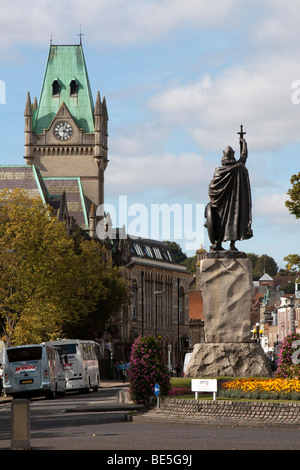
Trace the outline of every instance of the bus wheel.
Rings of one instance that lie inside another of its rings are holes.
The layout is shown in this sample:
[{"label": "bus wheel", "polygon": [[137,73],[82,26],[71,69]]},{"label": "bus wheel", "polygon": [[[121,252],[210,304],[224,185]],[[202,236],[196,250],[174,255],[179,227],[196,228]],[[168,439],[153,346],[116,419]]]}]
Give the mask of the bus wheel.
[{"label": "bus wheel", "polygon": [[47,398],[51,399],[55,399],[57,395],[57,391],[56,389],[52,391],[50,391],[48,392],[47,397]]}]

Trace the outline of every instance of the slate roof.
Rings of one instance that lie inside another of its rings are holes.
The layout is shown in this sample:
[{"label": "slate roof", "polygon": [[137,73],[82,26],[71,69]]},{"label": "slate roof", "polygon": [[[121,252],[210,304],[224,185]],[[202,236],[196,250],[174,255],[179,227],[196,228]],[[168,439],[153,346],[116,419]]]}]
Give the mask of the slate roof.
[{"label": "slate roof", "polygon": [[28,195],[32,197],[40,196],[45,203],[48,203],[48,192],[42,177],[40,173],[39,169],[34,166],[24,165],[16,165],[12,166],[8,165],[9,166],[0,166],[0,190],[6,189],[6,188],[11,190],[19,188],[25,189]]},{"label": "slate roof", "polygon": [[33,165],[17,165],[15,166],[0,166],[0,190],[21,188],[25,190],[29,197],[34,197],[39,196],[45,204],[49,204],[57,211],[60,207],[62,199],[62,195],[65,193],[67,208],[69,217],[73,217],[77,225],[84,230],[88,229],[89,224],[84,195],[82,188],[80,177],[56,177],[43,178],[38,168]]},{"label": "slate roof", "polygon": [[147,259],[161,261],[169,263],[175,263],[172,257],[168,244],[166,243],[150,239],[138,237],[133,237],[127,234],[127,239],[129,243],[130,251],[131,255],[136,256],[143,256],[144,259]]},{"label": "slate roof", "polygon": [[84,195],[82,187],[80,177],[45,177],[44,181],[50,196],[54,197],[62,195],[65,191],[66,196],[66,200],[68,212],[68,215],[74,218],[78,226],[87,231],[89,225],[87,212]]}]

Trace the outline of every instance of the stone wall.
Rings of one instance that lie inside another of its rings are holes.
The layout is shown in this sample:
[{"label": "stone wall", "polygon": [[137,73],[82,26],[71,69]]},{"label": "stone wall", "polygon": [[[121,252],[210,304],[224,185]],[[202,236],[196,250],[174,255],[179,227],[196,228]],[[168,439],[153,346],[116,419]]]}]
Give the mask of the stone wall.
[{"label": "stone wall", "polygon": [[147,412],[147,417],[152,418],[178,419],[182,421],[184,419],[192,419],[207,424],[219,423],[220,424],[230,423],[244,425],[257,423],[266,424],[291,424],[300,425],[300,403],[292,402],[279,403],[273,402],[252,401],[208,400],[186,400],[171,398],[162,398],[160,408],[154,407],[151,411]]}]

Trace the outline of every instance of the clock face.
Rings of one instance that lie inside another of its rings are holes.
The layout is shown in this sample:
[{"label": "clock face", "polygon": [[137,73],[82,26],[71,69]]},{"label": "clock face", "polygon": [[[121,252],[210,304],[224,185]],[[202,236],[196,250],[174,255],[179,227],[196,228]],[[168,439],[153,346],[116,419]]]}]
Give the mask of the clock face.
[{"label": "clock face", "polygon": [[59,122],[55,127],[54,132],[56,137],[61,140],[65,140],[69,139],[72,135],[72,128],[69,123],[63,122]]}]

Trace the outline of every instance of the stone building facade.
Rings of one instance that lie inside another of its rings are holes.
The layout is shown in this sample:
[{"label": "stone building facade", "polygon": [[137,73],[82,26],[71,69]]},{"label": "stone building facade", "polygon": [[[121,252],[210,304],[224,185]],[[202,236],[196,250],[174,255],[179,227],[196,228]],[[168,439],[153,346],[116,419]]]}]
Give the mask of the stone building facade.
[{"label": "stone building facade", "polygon": [[192,277],[185,267],[175,262],[172,257],[167,244],[154,240],[132,237],[123,233],[122,239],[115,240],[112,255],[127,281],[130,295],[130,304],[116,314],[113,320],[117,327],[114,338],[111,334],[106,339],[112,342],[110,346],[115,360],[125,360],[129,357],[131,345],[139,335],[148,335],[159,337],[164,351],[167,363],[173,368],[179,365],[182,369],[184,357],[190,339],[189,326],[189,287]]}]

